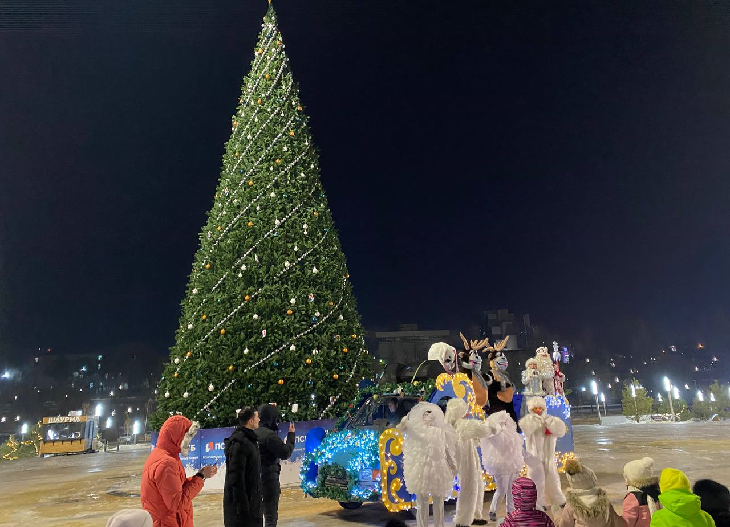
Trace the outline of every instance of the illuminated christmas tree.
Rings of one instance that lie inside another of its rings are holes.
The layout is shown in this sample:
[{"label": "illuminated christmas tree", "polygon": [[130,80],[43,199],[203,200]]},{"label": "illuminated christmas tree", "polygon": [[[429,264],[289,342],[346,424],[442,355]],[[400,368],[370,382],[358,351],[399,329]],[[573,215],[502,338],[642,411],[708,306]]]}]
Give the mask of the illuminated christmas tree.
[{"label": "illuminated christmas tree", "polygon": [[176,341],[158,387],[157,427],[171,413],[181,413],[210,427],[234,424],[236,408],[275,402],[287,417],[302,420],[338,415],[355,395],[358,382],[370,373],[371,362],[364,345],[363,333],[341,246],[319,177],[318,157],[293,78],[273,7],[269,6],[254,53],[250,74],[245,77],[237,109],[231,121],[232,132],[224,151],[222,172],[208,220],[203,228],[189,281]]}]

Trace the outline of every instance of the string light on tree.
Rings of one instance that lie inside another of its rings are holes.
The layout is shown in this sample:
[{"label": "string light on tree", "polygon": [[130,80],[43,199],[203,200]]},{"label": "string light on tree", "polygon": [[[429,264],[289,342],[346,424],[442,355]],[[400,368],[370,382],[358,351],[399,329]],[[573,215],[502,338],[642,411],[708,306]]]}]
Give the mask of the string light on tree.
[{"label": "string light on tree", "polygon": [[[350,284],[342,278],[349,275],[319,178],[318,157],[279,33],[275,12],[271,7],[265,18],[250,71],[243,84],[239,105],[230,123],[232,129],[223,160],[223,167],[213,206],[200,237],[201,245],[195,259],[192,272],[175,345],[169,363],[160,382],[160,393],[171,394],[159,400],[155,426],[172,411],[199,419],[203,426],[231,425],[235,409],[267,400],[277,403],[284,412],[292,412],[292,401],[305,400],[314,391],[335,402],[324,409],[326,415],[338,415],[341,406],[355,394],[358,380],[369,375],[368,360],[358,360],[365,351],[362,340],[352,339],[345,354],[335,335],[361,335],[362,331]],[[277,375],[268,383],[241,383],[252,370],[257,372],[282,371],[282,385]],[[298,407],[297,419],[318,418],[324,408],[315,404]],[[313,361],[318,349],[329,358],[340,352],[336,368],[356,374],[334,373],[326,361]],[[272,401],[269,391],[272,382],[279,384]],[[205,372],[207,383],[200,386],[200,372]],[[296,299],[309,298],[302,306]]]}]

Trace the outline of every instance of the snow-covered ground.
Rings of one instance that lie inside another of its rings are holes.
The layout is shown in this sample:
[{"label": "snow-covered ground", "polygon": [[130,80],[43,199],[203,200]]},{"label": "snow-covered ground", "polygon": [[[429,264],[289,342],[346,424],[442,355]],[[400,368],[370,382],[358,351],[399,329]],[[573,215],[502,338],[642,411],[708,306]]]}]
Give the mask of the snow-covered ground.
[{"label": "snow-covered ground", "polygon": [[[113,511],[125,508],[139,508],[139,475],[148,451],[136,449],[117,453],[93,454],[4,462],[0,462],[0,527],[52,524],[57,527],[101,527]],[[671,466],[686,471],[691,480],[707,476],[730,486],[730,423],[654,423],[607,426],[574,426],[576,452],[585,464],[593,468],[615,504],[619,506],[625,492],[621,473],[624,463],[635,458],[652,456],[659,467]],[[367,504],[355,511],[343,511],[337,503],[328,500],[305,498],[298,489],[288,489],[282,494],[279,524],[284,527],[337,526],[344,524],[383,526],[390,516],[380,504]],[[219,491],[200,495],[195,501],[195,527],[222,526],[221,495]],[[453,517],[453,507],[447,507],[447,519]]]}]

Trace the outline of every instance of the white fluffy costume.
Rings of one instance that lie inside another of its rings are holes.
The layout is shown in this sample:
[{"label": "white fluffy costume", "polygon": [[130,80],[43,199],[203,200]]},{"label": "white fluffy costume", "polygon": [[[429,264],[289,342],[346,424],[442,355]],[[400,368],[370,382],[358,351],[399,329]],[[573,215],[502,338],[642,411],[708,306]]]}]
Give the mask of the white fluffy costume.
[{"label": "white fluffy costume", "polygon": [[516,424],[510,416],[504,410],[488,416],[487,423],[491,430],[493,435],[483,439],[481,443],[482,461],[485,468],[492,477],[497,487],[490,506],[490,516],[494,519],[497,508],[502,499],[506,497],[506,508],[508,514],[514,510],[514,504],[511,490],[514,480],[518,478],[524,465],[523,448],[523,439],[516,429]]},{"label": "white fluffy costume", "polygon": [[[528,463],[528,472],[527,477],[535,481],[538,492],[538,505],[544,507],[549,503],[556,512],[565,502],[565,497],[562,492],[555,456],[555,450],[557,438],[562,437],[567,433],[567,428],[564,422],[557,417],[546,415],[546,401],[541,397],[532,397],[527,401],[528,414],[520,420],[520,426],[525,436],[527,452],[539,459],[540,463]],[[537,484],[540,480],[545,482],[541,485]]]},{"label": "white fluffy costume", "polygon": [[461,399],[455,398],[448,401],[446,413],[446,421],[455,429],[458,442],[457,455],[456,460],[460,490],[456,508],[455,521],[457,527],[484,524],[483,515],[484,483],[482,473],[482,468],[477,449],[479,445],[479,441],[492,434],[486,422],[479,420],[466,418],[469,409],[467,403]]},{"label": "white fluffy costume", "polygon": [[403,474],[408,492],[416,494],[417,526],[424,527],[428,526],[429,494],[433,500],[434,527],[444,527],[444,497],[451,495],[456,467],[457,438],[454,431],[446,422],[440,407],[431,403],[421,402],[415,406],[397,427],[404,433],[403,448]]}]

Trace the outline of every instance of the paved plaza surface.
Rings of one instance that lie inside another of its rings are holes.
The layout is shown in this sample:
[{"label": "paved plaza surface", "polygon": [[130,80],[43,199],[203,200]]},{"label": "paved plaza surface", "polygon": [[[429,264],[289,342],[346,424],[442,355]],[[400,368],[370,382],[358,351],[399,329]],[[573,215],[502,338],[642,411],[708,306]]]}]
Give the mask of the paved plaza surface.
[{"label": "paved plaza surface", "polygon": [[[125,508],[139,508],[139,476],[148,452],[145,448],[118,453],[94,454],[0,462],[0,526],[24,526],[52,524],[56,527],[103,527],[112,512]],[[646,456],[653,456],[659,468],[669,466],[684,470],[692,481],[707,476],[730,486],[730,423],[685,423],[627,424],[611,426],[583,425],[574,427],[577,454],[583,462],[594,469],[614,504],[619,508],[625,492],[621,471],[626,461]],[[381,526],[392,516],[379,504],[367,504],[355,511],[344,511],[335,501],[305,498],[297,488],[284,490],[281,501],[279,526],[288,527],[364,525]],[[214,492],[200,495],[195,501],[195,527],[222,526],[222,493]],[[453,525],[453,505],[447,508],[448,525]],[[415,525],[404,512],[399,514],[410,525]]]}]

